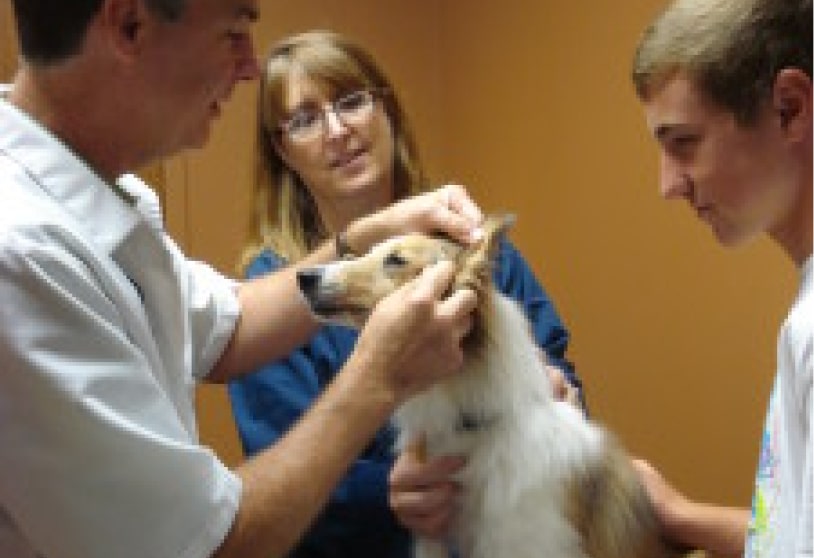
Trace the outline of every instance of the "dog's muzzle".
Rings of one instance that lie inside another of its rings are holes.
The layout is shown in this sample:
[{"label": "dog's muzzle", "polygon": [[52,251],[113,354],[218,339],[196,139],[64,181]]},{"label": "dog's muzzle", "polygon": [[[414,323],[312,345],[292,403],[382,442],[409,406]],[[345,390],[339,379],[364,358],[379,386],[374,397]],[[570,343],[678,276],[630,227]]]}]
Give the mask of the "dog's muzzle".
[{"label": "dog's muzzle", "polygon": [[319,268],[309,268],[297,271],[297,281],[299,289],[312,304],[316,297],[323,273],[323,270]]},{"label": "dog's muzzle", "polygon": [[[319,318],[335,324],[347,325],[353,327],[358,327],[363,323],[367,313],[365,309],[355,307],[342,299],[342,292],[337,289],[337,285],[326,280],[328,266],[318,266],[312,268],[308,268],[297,271],[297,281],[299,289],[314,314]],[[357,319],[351,319],[357,315],[361,317]]]}]

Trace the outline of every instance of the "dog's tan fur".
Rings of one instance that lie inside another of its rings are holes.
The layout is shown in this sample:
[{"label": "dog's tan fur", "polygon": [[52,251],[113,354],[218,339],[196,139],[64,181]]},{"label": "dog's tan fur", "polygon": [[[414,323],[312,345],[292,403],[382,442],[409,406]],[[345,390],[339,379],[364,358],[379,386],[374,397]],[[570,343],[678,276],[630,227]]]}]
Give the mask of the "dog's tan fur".
[{"label": "dog's tan fur", "polygon": [[[360,258],[318,268],[319,282],[304,291],[316,313],[331,321],[360,326],[378,300],[440,259],[455,261],[456,273],[452,288],[468,287],[477,292],[479,303],[472,331],[465,341],[466,361],[463,372],[405,404],[396,415],[404,438],[426,435],[428,453],[461,452],[469,456],[469,464],[460,479],[464,487],[460,520],[455,529],[455,542],[464,558],[519,558],[535,556],[558,558],[658,558],[678,555],[663,543],[648,499],[625,454],[613,437],[569,405],[553,400],[545,371],[536,355],[525,318],[491,284],[492,268],[500,238],[511,220],[496,217],[486,220],[484,241],[467,249],[447,239],[414,234],[385,241]],[[418,541],[416,555],[426,558],[446,555],[446,550],[434,542]],[[521,382],[516,394],[501,400],[498,393],[511,382]],[[527,330],[514,330],[501,324],[508,319],[510,325],[522,320]],[[460,421],[466,419],[476,428],[461,428]],[[539,463],[527,460],[529,451]],[[511,340],[498,336],[517,335]]]},{"label": "dog's tan fur", "polygon": [[605,440],[606,448],[603,458],[584,471],[575,474],[570,484],[567,513],[574,526],[580,534],[585,553],[591,557],[612,558],[678,556],[678,552],[667,548],[659,533],[650,503],[625,454],[609,434]]}]

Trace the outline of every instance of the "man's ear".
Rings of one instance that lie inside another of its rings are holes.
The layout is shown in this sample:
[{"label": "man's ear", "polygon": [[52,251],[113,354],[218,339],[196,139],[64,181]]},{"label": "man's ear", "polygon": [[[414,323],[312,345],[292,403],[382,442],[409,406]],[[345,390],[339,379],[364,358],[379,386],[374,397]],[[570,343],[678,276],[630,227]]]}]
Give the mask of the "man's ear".
[{"label": "man's ear", "polygon": [[773,87],[772,96],[773,108],[779,118],[781,126],[788,137],[793,140],[810,137],[812,124],[812,80],[804,71],[794,68],[786,68],[777,73]]},{"label": "man's ear", "polygon": [[108,38],[110,47],[120,56],[129,57],[135,54],[140,50],[143,43],[145,26],[150,16],[148,9],[143,0],[104,0],[99,14],[100,22],[105,30]]}]

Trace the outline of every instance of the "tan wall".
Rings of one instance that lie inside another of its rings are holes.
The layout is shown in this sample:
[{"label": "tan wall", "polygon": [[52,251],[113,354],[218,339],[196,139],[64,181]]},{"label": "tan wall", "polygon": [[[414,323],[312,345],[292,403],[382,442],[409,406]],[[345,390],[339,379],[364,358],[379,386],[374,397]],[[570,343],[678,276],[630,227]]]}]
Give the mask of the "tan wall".
[{"label": "tan wall", "polygon": [[16,49],[14,25],[10,1],[0,2],[0,82],[8,82],[13,76],[14,70],[16,66]]},{"label": "tan wall", "polygon": [[[486,2],[381,0],[303,0],[295,2],[264,3],[256,41],[262,52],[278,36],[312,27],[330,27],[358,38],[376,54],[402,92],[432,173],[439,179],[467,183],[486,208],[514,211],[520,217],[513,236],[554,298],[573,335],[572,355],[585,382],[593,414],[611,426],[631,449],[656,461],[681,487],[702,498],[747,505],[764,406],[774,368],[775,334],[794,289],[795,272],[765,240],[730,253],[718,247],[707,230],[680,204],[663,204],[656,191],[656,151],[648,137],[627,79],[630,55],[639,31],[661,2],[656,0],[632,0],[623,4],[610,0],[586,3],[555,0]],[[145,173],[163,183],[168,227],[192,256],[209,260],[222,271],[231,272],[246,233],[252,153],[255,86],[241,86],[214,131],[210,145],[203,152],[185,154]],[[230,464],[241,458],[222,389],[206,389],[200,401],[202,435]],[[9,69],[4,2],[0,14],[0,78]]]}]

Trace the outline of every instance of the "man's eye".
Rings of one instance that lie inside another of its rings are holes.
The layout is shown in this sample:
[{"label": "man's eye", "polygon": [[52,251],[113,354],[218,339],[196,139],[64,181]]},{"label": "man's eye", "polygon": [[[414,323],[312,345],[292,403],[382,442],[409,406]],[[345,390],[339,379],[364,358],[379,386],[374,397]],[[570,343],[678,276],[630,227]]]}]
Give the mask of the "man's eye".
[{"label": "man's eye", "polygon": [[405,266],[407,264],[407,260],[403,256],[398,253],[393,252],[387,255],[383,263],[384,267],[396,267],[396,268]]},{"label": "man's eye", "polygon": [[698,139],[697,136],[691,135],[681,135],[679,136],[674,136],[672,139],[672,143],[675,148],[684,149],[690,147],[696,143]]}]

